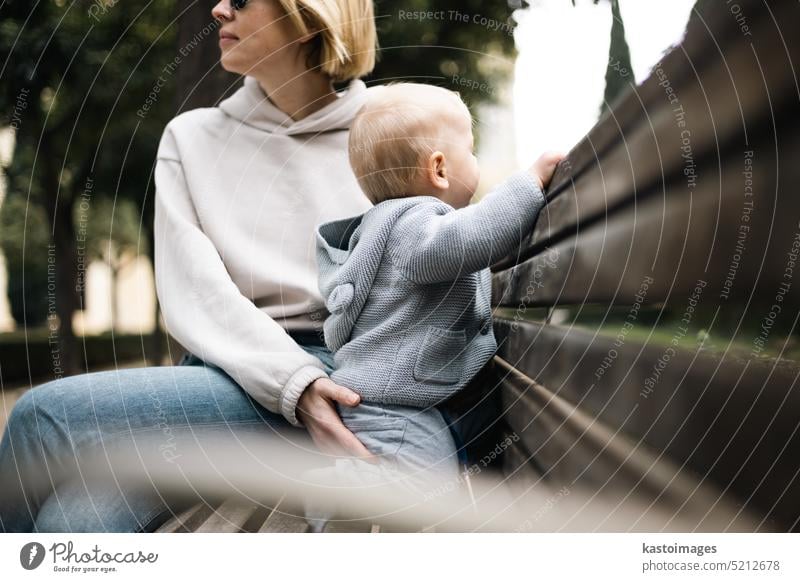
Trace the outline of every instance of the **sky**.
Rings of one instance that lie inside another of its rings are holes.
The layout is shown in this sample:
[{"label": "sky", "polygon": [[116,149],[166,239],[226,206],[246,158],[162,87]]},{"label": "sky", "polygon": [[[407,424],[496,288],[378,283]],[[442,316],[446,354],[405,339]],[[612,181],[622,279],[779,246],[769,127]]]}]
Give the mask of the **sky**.
[{"label": "sky", "polygon": [[[597,120],[605,86],[605,73],[608,56],[611,20],[610,2],[603,0],[595,6],[591,0],[577,0],[574,8],[570,0],[530,0],[531,8],[514,14],[518,24],[514,35],[520,55],[516,63],[513,90],[513,124],[516,140],[516,168],[527,168],[542,151],[551,150],[567,152],[590,130]],[[636,81],[640,83],[647,77],[652,66],[658,62],[666,49],[680,41],[694,0],[619,0]]]}]

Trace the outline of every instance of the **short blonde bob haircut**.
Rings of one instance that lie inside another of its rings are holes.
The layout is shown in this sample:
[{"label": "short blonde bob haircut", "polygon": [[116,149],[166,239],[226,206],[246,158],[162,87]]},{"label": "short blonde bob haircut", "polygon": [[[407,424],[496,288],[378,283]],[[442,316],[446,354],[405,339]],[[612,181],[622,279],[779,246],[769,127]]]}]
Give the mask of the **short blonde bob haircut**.
[{"label": "short blonde bob haircut", "polygon": [[350,165],[365,195],[374,204],[390,199],[416,195],[411,190],[427,158],[442,146],[443,133],[452,129],[449,116],[462,115],[469,117],[469,111],[456,92],[430,85],[413,83],[394,83],[382,86],[360,110],[351,126],[348,147]]},{"label": "short blonde bob haircut", "polygon": [[370,73],[375,65],[377,42],[377,36],[374,18],[373,0],[279,0],[281,5],[301,35],[318,32],[318,66],[336,82],[341,82],[362,77]]}]

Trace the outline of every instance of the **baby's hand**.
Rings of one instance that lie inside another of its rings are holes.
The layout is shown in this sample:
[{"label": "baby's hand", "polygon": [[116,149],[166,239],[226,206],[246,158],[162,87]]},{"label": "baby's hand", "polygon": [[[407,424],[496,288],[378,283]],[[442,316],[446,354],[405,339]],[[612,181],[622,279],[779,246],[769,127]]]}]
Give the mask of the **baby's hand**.
[{"label": "baby's hand", "polygon": [[554,152],[544,152],[534,163],[528,171],[539,183],[543,191],[549,184],[555,171],[557,165],[565,158],[565,154]]}]

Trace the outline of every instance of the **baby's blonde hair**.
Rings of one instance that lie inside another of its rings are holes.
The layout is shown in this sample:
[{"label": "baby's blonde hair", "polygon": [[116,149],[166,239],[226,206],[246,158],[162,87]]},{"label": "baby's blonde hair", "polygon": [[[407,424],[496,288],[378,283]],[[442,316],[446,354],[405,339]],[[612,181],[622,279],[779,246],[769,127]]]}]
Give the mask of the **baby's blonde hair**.
[{"label": "baby's blonde hair", "polygon": [[370,73],[375,65],[377,42],[377,36],[374,18],[373,0],[278,0],[300,33],[304,35],[319,31],[319,67],[335,81],[340,82],[362,77]]},{"label": "baby's blonde hair", "polygon": [[454,99],[468,111],[456,92],[430,85],[411,83],[395,83],[382,86],[357,115],[351,127],[349,137],[349,160],[354,173],[367,198],[374,204],[390,199],[413,195],[410,190],[426,158],[435,151],[441,138],[442,118],[454,112],[442,109],[442,96]]}]

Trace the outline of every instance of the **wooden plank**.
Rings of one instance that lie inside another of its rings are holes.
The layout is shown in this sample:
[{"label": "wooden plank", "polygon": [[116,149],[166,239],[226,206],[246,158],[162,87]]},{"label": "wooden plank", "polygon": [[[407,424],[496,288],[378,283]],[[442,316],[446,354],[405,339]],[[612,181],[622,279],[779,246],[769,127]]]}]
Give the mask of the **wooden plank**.
[{"label": "wooden plank", "polygon": [[371,533],[371,528],[373,524],[362,520],[330,520],[326,525],[324,529],[324,533]]},{"label": "wooden plank", "polygon": [[184,533],[188,531],[185,527],[185,522],[198,510],[200,506],[194,505],[175,515],[158,529],[158,533]]},{"label": "wooden plank", "polygon": [[288,504],[282,499],[270,513],[259,530],[259,533],[305,533],[309,531],[309,525],[304,518],[301,510]]},{"label": "wooden plank", "polygon": [[[783,317],[792,318],[791,310],[800,307],[800,284],[795,284],[800,236],[800,199],[794,194],[800,179],[800,168],[791,158],[800,152],[800,125],[783,125],[756,150],[756,157],[746,159],[739,151],[739,159],[719,168],[716,163],[699,166],[698,190],[689,196],[681,182],[665,186],[665,196],[648,197],[610,215],[526,262],[493,277],[493,303],[523,310],[536,305],[582,305],[586,303],[629,305],[639,302],[651,304],[680,301],[692,295],[700,280],[705,283],[704,303],[772,306],[782,286],[789,285],[784,295]],[[751,167],[753,184],[757,184],[757,195],[746,196],[744,170]],[[646,282],[646,293],[641,293]]]},{"label": "wooden plank", "polygon": [[262,504],[256,504],[255,508],[251,514],[242,526],[242,531],[248,533],[254,533],[260,530],[274,509],[275,508]]},{"label": "wooden plank", "polygon": [[206,519],[196,530],[199,533],[241,533],[246,532],[244,525],[258,509],[260,505],[253,503],[248,503],[238,499],[227,500]]},{"label": "wooden plank", "polygon": [[[553,480],[553,476],[549,471],[546,475],[536,469],[537,465],[540,463],[539,459],[529,452],[526,447],[524,442],[518,442],[515,446],[511,446],[504,451],[502,461],[503,473],[509,481],[522,482],[527,487],[533,487],[541,484],[545,484]],[[541,452],[541,448],[536,449]]]},{"label": "wooden plank", "polygon": [[[194,505],[172,518],[159,529],[159,533],[187,532],[208,533],[247,533],[256,532],[287,533],[300,533],[308,531],[308,526],[299,511],[288,506],[270,508],[260,504],[246,502],[239,499],[230,499],[215,508],[202,504]],[[371,524],[364,521],[350,520],[331,520],[325,528],[324,533],[370,533]]]},{"label": "wooden plank", "polygon": [[[507,373],[505,390],[509,409],[509,423],[520,435],[526,450],[532,450],[532,456],[561,467],[558,477],[550,481],[550,489],[563,485],[568,489],[588,488],[602,497],[603,503],[611,508],[624,505],[633,499],[639,507],[657,507],[659,512],[703,531],[717,531],[728,530],[753,531],[760,521],[747,512],[742,512],[740,504],[731,497],[664,457],[655,453],[642,443],[629,438],[623,432],[625,424],[612,428],[538,384],[500,359],[500,363]],[[561,422],[552,434],[546,432],[539,421],[542,416],[549,416]],[[545,485],[541,480],[535,480],[529,487]],[[551,447],[551,440],[562,441]],[[539,433],[548,434],[544,441]]]},{"label": "wooden plank", "polygon": [[159,533],[184,533],[193,532],[212,515],[219,504],[211,504],[201,503],[190,507],[175,516],[169,520],[156,531]]},{"label": "wooden plank", "polygon": [[[512,322],[501,320],[495,322],[501,357],[554,396],[562,406],[576,406],[585,425],[589,418],[620,431],[622,437],[716,484],[720,489],[739,498],[744,506],[762,515],[770,526],[780,530],[796,528],[800,514],[800,458],[794,453],[800,449],[800,390],[796,384],[800,373],[795,367],[762,361],[745,360],[736,354],[710,355],[676,349],[655,375],[654,366],[665,354],[665,345],[644,345],[627,340],[622,346],[615,339],[576,328]],[[557,409],[539,389],[522,391],[506,387],[506,416],[513,429],[524,432],[527,449],[562,481],[589,464],[596,473],[595,482],[604,482],[613,471],[642,473],[642,465],[604,454],[607,463],[596,463],[592,458],[604,441],[569,424],[562,425],[565,412]],[[603,366],[610,353],[615,354],[610,364]],[[651,490],[658,491],[658,483]]]}]

